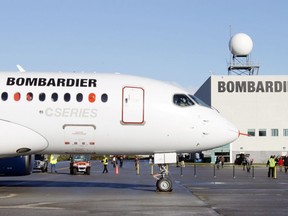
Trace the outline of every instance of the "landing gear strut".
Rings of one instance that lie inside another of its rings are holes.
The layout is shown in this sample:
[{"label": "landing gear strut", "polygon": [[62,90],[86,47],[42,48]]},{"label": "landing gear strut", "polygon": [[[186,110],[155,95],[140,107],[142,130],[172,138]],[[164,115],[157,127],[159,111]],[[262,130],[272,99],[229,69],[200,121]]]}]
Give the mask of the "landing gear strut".
[{"label": "landing gear strut", "polygon": [[175,164],[177,161],[177,156],[176,152],[167,152],[165,153],[154,153],[154,164],[158,164],[160,172],[155,175],[154,176],[155,179],[157,179],[156,186],[157,191],[162,192],[171,192],[172,190],[172,182],[168,177],[168,170],[166,170],[166,164]]},{"label": "landing gear strut", "polygon": [[159,173],[153,176],[157,179],[156,186],[156,188],[158,192],[171,192],[172,190],[172,182],[168,177],[167,172],[164,165],[160,165],[160,173]]}]

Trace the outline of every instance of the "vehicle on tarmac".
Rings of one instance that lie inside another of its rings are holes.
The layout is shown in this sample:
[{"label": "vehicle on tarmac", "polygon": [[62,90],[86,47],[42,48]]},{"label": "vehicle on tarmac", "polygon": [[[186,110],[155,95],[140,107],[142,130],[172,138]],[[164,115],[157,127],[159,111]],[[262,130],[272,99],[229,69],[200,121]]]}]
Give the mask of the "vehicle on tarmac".
[{"label": "vehicle on tarmac", "polygon": [[88,175],[90,175],[91,165],[90,161],[91,157],[90,155],[73,155],[71,156],[70,165],[70,174],[72,175],[76,175],[78,173],[82,173]]},{"label": "vehicle on tarmac", "polygon": [[41,170],[43,173],[48,171],[48,159],[44,156],[46,155],[40,154],[36,154],[35,156],[33,170]]}]

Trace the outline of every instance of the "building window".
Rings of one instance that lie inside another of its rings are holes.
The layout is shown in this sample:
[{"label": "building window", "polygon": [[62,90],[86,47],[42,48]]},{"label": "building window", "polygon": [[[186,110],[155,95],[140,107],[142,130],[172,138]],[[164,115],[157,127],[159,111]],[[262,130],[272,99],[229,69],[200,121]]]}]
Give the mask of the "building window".
[{"label": "building window", "polygon": [[255,129],[248,129],[247,133],[248,133],[249,136],[255,136]]},{"label": "building window", "polygon": [[283,129],[283,136],[288,136],[288,129]]},{"label": "building window", "polygon": [[278,129],[271,129],[271,136],[278,136],[279,134]]},{"label": "building window", "polygon": [[266,129],[259,129],[259,136],[266,136]]}]

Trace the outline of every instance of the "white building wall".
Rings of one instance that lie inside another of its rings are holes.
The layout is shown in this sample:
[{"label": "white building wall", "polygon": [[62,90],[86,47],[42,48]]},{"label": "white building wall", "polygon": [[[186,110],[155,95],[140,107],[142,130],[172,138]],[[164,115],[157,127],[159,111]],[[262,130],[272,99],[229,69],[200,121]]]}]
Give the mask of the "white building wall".
[{"label": "white building wall", "polygon": [[[207,86],[207,82],[195,94],[208,103],[210,102],[212,106],[219,110],[221,114],[232,122],[243,133],[247,134],[249,129],[255,129],[255,136],[242,136],[230,146],[230,161],[233,162],[237,153],[249,153],[255,162],[266,162],[271,155],[286,155],[288,150],[288,136],[284,136],[283,130],[288,128],[288,76],[250,76],[228,75],[226,76],[212,76],[206,81],[211,81],[211,91]],[[259,129],[266,129],[266,136],[259,136]],[[278,136],[272,136],[271,129],[278,129]],[[211,94],[211,97],[203,98],[205,94],[205,89],[208,90],[207,95]]]}]

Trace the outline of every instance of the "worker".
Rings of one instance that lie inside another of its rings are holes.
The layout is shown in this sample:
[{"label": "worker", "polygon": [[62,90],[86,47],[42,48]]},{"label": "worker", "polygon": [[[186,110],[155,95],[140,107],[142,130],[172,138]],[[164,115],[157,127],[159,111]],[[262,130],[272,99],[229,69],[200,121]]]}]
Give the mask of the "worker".
[{"label": "worker", "polygon": [[101,161],[103,164],[103,172],[101,173],[105,174],[103,173],[108,173],[108,168],[107,170],[108,163],[108,159],[104,154],[102,161]]},{"label": "worker", "polygon": [[276,163],[274,158],[275,158],[272,154],[269,160],[268,160],[266,165],[269,167],[268,170],[268,176],[269,178],[272,174],[272,178],[275,178],[274,173],[274,171]]},{"label": "worker", "polygon": [[56,167],[57,161],[57,156],[53,154],[50,155],[50,160],[49,161],[51,165],[51,173],[57,173]]}]

